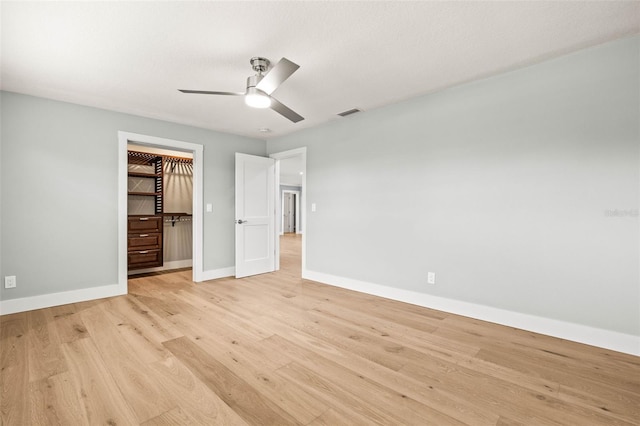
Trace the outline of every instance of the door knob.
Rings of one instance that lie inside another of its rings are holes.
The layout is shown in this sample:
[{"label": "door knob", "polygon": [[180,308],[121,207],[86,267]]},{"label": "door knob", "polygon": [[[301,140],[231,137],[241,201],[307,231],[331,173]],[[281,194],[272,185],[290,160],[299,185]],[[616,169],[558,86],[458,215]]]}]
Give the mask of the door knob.
[{"label": "door knob", "polygon": [[235,221],[237,222],[235,223],[240,224],[246,223],[249,221],[244,220],[246,221],[244,221],[240,219]]}]

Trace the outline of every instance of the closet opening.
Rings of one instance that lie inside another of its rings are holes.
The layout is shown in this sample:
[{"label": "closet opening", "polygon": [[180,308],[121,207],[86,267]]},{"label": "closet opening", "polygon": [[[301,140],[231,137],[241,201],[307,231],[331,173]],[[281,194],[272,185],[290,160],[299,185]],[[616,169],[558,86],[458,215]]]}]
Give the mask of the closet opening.
[{"label": "closet opening", "polygon": [[127,276],[187,268],[193,267],[193,230],[192,225],[193,211],[193,153],[127,143]]}]

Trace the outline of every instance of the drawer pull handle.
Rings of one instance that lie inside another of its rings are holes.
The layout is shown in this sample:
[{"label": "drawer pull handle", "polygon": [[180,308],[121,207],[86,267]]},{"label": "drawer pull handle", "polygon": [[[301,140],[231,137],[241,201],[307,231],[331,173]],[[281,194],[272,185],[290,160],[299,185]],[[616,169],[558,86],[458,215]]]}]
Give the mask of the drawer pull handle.
[{"label": "drawer pull handle", "polygon": [[147,237],[150,235],[146,234],[140,234],[139,237]]},{"label": "drawer pull handle", "polygon": [[139,254],[146,254],[150,251],[139,251]]},{"label": "drawer pull handle", "polygon": [[141,221],[147,221],[150,219],[147,217],[142,217],[138,219]]}]

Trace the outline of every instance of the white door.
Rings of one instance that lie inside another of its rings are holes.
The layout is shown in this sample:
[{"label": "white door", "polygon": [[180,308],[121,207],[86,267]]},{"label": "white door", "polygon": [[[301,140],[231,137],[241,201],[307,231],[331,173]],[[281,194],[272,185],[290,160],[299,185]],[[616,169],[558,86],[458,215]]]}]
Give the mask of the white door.
[{"label": "white door", "polygon": [[275,196],[275,159],[236,153],[235,205],[236,215],[235,235],[236,245],[236,278],[275,271],[275,208],[274,204]]}]

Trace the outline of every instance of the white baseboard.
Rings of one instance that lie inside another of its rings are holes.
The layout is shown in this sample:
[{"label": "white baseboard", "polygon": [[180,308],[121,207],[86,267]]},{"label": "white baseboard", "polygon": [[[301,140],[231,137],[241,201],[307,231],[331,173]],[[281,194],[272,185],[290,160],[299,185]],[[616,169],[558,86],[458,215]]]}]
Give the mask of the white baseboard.
[{"label": "white baseboard", "polygon": [[[5,315],[62,305],[99,299],[127,294],[127,287],[116,284],[104,286],[54,293],[14,299],[9,299],[0,301],[0,315]],[[203,280],[211,280],[235,275],[235,267],[230,267],[215,270],[203,271]],[[173,266],[176,268],[185,266]]]},{"label": "white baseboard", "polygon": [[63,305],[116,296],[126,294],[126,287],[116,284],[104,286],[55,293],[0,301],[0,315],[3,315]]},{"label": "white baseboard", "polygon": [[212,280],[226,277],[235,276],[235,267],[229,267],[225,268],[220,269],[203,271],[202,276],[202,281]]},{"label": "white baseboard", "polygon": [[168,261],[163,263],[163,266],[159,267],[140,269],[132,270],[127,272],[128,275],[142,274],[144,273],[159,272],[167,270],[178,269],[183,268],[192,267],[192,259],[184,259],[186,260]]},{"label": "white baseboard", "polygon": [[418,292],[390,287],[332,275],[308,270],[303,270],[303,278],[364,293],[464,316],[547,335],[629,354],[640,356],[640,336],[631,335],[553,319],[515,312],[487,306],[434,296]]}]

